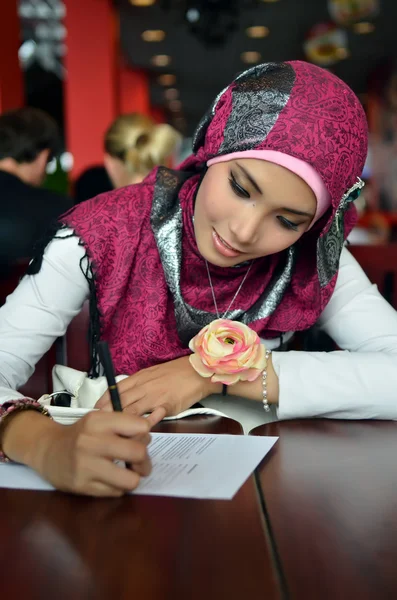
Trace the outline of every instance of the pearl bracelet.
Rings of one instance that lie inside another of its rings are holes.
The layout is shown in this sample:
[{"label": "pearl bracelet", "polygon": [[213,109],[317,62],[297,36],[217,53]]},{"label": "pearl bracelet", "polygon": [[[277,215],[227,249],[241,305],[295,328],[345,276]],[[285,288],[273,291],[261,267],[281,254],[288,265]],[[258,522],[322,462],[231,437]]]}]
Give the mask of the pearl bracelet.
[{"label": "pearl bracelet", "polygon": [[267,368],[268,360],[270,356],[271,352],[270,350],[266,350],[265,359],[266,362],[265,367],[263,371],[262,377],[263,381],[263,407],[266,412],[270,412],[270,407],[268,402],[267,393]]}]

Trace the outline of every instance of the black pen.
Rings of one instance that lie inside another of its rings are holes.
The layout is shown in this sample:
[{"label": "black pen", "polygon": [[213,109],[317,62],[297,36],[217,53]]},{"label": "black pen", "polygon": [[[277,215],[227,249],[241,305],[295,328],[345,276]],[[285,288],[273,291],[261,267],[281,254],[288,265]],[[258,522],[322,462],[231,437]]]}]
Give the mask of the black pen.
[{"label": "black pen", "polygon": [[[108,386],[112,407],[115,412],[122,412],[122,407],[121,402],[116,383],[115,376],[114,368],[108,344],[106,341],[100,341],[98,344],[98,349],[99,355],[104,371],[107,380]],[[132,469],[131,463],[126,462],[126,468]]]}]

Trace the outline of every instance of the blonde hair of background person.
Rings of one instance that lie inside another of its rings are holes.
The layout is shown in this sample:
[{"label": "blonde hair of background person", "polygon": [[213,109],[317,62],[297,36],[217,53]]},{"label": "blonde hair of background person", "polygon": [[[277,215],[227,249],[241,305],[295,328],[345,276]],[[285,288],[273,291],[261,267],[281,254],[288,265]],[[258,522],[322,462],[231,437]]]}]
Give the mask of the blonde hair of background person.
[{"label": "blonde hair of background person", "polygon": [[171,157],[181,143],[182,137],[174,128],[167,124],[156,124],[150,117],[136,113],[120,115],[112,124],[106,132],[104,144],[105,150],[104,165],[115,188],[141,182],[155,166],[168,165]]}]

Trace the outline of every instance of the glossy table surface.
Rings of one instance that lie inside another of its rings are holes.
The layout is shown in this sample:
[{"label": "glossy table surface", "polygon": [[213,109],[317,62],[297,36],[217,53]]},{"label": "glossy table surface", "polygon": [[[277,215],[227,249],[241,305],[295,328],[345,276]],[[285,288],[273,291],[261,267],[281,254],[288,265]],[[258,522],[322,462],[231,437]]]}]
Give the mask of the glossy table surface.
[{"label": "glossy table surface", "polygon": [[290,598],[297,599],[334,600],[379,600],[397,598],[397,422],[361,421],[309,420],[276,423],[263,426],[253,431],[257,435],[276,435],[280,438],[267,459],[259,468],[259,481],[280,572]]},{"label": "glossy table surface", "polygon": [[[0,490],[0,557],[1,561],[0,596],[5,599],[82,600],[168,600],[263,598],[270,599],[282,597],[270,542],[254,477],[252,475],[232,501],[205,501],[155,497],[133,496],[107,500],[80,497],[54,492]],[[162,424],[157,430],[171,432],[241,434],[241,428],[236,422],[218,417],[196,417]]]}]

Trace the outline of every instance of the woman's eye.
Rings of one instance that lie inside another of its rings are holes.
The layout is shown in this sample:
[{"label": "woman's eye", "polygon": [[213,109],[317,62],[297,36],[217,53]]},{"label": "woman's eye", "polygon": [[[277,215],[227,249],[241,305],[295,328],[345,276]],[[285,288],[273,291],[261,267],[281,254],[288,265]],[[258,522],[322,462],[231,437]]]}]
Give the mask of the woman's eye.
[{"label": "woman's eye", "polygon": [[234,176],[231,172],[230,175],[229,181],[232,189],[237,196],[244,198],[250,198],[250,196],[249,192],[239,185]]},{"label": "woman's eye", "polygon": [[284,217],[280,216],[277,218],[282,226],[283,227],[289,230],[298,231],[299,224],[296,224],[290,221]]}]

